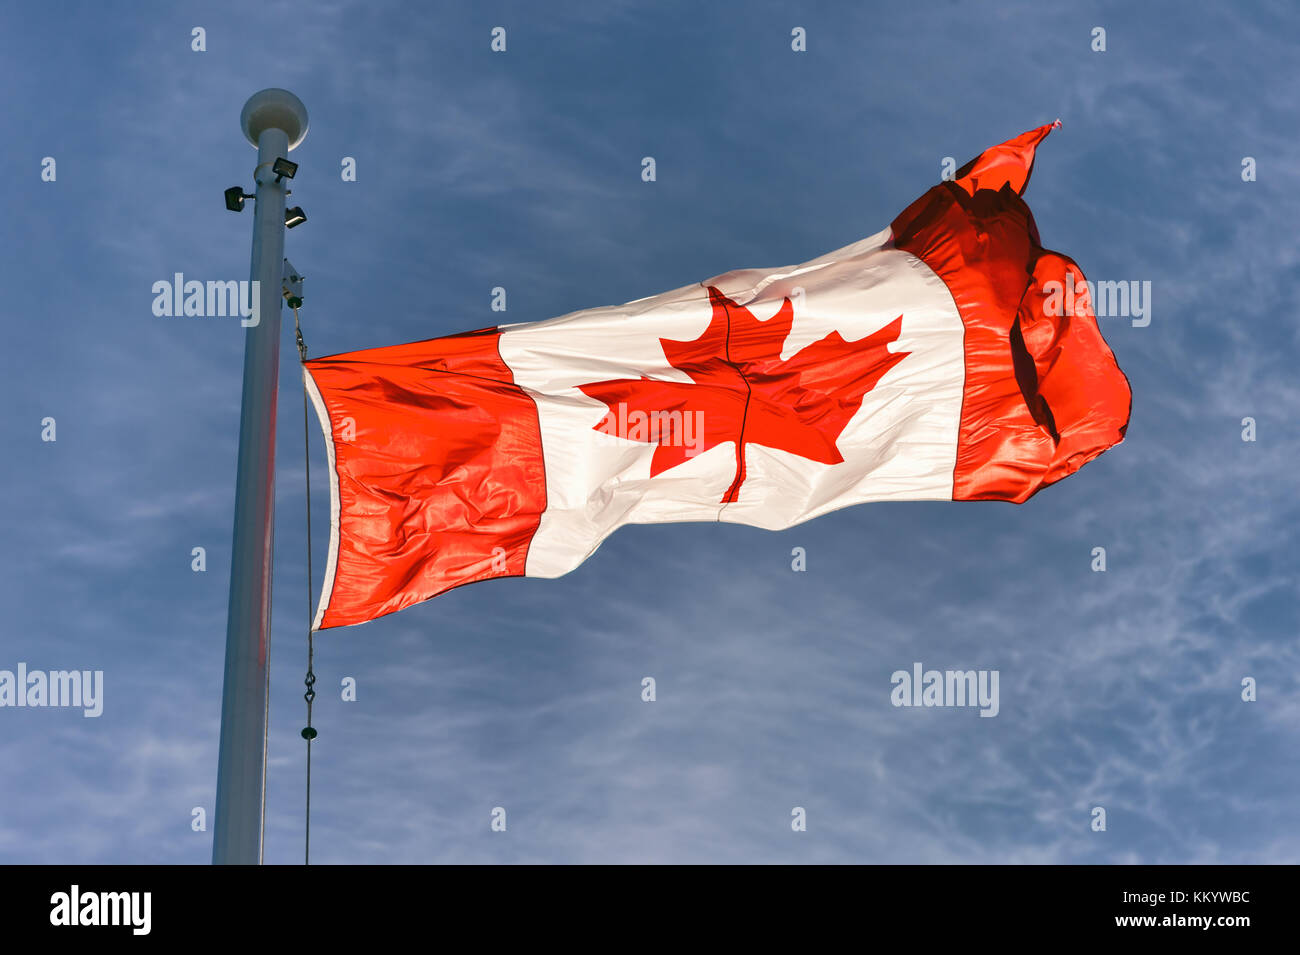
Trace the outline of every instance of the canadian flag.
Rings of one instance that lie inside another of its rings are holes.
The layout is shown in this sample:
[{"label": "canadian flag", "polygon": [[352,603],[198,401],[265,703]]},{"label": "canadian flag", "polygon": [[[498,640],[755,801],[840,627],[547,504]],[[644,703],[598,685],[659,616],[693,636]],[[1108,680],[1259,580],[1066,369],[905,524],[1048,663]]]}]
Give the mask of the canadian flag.
[{"label": "canadian flag", "polygon": [[1081,272],[1071,259],[1041,247],[1032,215],[1022,198],[1037,146],[1059,121],[990,149],[915,201],[884,231],[797,266],[737,271],[625,305],[584,310],[556,318],[308,360],[304,372],[329,448],[332,511],[328,563],[314,628],[351,625],[379,617],[463,584],[503,576],[558,577],[577,567],[618,527],[631,522],[726,521],[779,530],[846,506],[881,500],[1002,500],[1020,503],[1123,439],[1129,415],[1131,390],[1097,327]]}]

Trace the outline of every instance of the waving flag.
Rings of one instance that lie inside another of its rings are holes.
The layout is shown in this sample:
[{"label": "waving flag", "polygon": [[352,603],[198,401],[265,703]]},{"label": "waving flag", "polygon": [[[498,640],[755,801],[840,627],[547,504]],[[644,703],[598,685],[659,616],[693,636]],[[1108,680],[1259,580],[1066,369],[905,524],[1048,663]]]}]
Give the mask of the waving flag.
[{"label": "waving flag", "polygon": [[518,324],[306,361],[307,384],[325,432],[331,474],[332,530],[316,628],[356,625],[464,584],[502,576],[557,577],[575,568],[623,523],[726,521],[779,530],[857,503],[887,500],[1025,500],[1123,439],[1131,406],[1128,384],[1096,326],[1082,272],[1069,258],[1043,249],[1023,193],[1038,145],[1055,123],[992,148],[915,201],[882,232],[800,265],[733,272],[625,305],[585,310],[540,323]]}]

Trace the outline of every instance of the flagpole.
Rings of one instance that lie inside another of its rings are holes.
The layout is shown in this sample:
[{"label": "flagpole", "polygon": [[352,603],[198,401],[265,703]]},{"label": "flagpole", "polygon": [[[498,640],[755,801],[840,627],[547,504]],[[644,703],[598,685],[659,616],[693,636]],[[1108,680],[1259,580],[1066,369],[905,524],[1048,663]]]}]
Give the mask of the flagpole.
[{"label": "flagpole", "polygon": [[306,109],[298,98],[284,89],[267,89],[254,94],[243,107],[240,123],[245,136],[258,150],[251,262],[252,298],[256,309],[246,320],[244,365],[227,634],[213,842],[213,864],[261,864],[263,847],[268,703],[276,406],[280,341],[286,193],[290,181],[274,174],[271,166],[301,142],[309,124]]}]

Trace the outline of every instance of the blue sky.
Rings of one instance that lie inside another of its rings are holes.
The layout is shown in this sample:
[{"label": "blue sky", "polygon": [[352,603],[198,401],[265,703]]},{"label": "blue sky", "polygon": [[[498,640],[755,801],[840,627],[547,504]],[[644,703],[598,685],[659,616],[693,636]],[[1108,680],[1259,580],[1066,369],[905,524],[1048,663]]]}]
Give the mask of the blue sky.
[{"label": "blue sky", "polygon": [[[1297,211],[1300,12],[1287,2],[1196,9],[1177,4],[697,4],[69,3],[27,3],[0,14],[0,78],[8,95],[0,154],[5,174],[3,415],[6,572],[0,575],[0,668],[103,669],[105,712],[0,708],[0,862],[208,862],[212,834],[191,831],[191,809],[213,810],[243,343],[237,319],[155,318],[151,285],[178,272],[201,279],[247,279],[251,217],[224,211],[220,191],[250,180],[255,155],[237,129],[244,99],[268,85],[293,89],[311,111],[293,194],[310,221],[287,235],[287,254],[308,278],[304,330],[314,356],[401,342],[643,297],[732,269],[798,263],[876,232],[938,179],[943,156],[963,163],[985,147],[1060,116],[1026,193],[1045,245],[1074,257],[1090,279],[1152,282],[1151,325],[1101,320],[1135,396],[1127,441],[1026,504],[872,504],[779,533],[709,524],[626,527],[566,578],[479,583],[367,625],[319,635],[312,854],[317,862],[1296,862],[1300,857],[1297,553]],[[289,322],[282,348],[266,861],[301,860],[306,581],[301,400]],[[991,668],[1001,673],[1001,712],[892,707],[890,674],[920,661],[932,668]],[[326,488],[324,449],[313,422],[313,488]],[[316,508],[316,574],[323,569],[327,509]],[[508,314],[489,311],[496,285],[508,288]],[[507,28],[507,53],[489,51],[492,27]],[[357,158],[358,182],[340,180],[341,157]],[[792,547],[807,549],[808,572],[790,571]],[[793,806],[807,808],[808,832],[791,832]],[[489,831],[494,806],[507,808],[508,831]],[[190,571],[192,547],[207,548],[207,572]],[[644,155],[656,157],[658,182],[640,181]],[[790,51],[793,27],[807,29],[807,53]],[[1107,548],[1107,573],[1089,570],[1095,546]],[[656,678],[658,701],[641,702],[642,677]],[[1258,680],[1258,702],[1241,701],[1242,678]],[[1107,29],[1107,52],[1089,49],[1094,26]],[[207,52],[190,51],[193,27],[206,28]],[[57,442],[40,440],[43,417],[57,419]],[[57,181],[40,181],[44,156],[57,159]],[[339,699],[344,677],[357,679],[357,702]],[[1107,831],[1089,828],[1095,806],[1107,809]],[[1240,439],[1245,416],[1257,420],[1258,441]],[[1245,156],[1257,160],[1257,182],[1242,182]]]}]

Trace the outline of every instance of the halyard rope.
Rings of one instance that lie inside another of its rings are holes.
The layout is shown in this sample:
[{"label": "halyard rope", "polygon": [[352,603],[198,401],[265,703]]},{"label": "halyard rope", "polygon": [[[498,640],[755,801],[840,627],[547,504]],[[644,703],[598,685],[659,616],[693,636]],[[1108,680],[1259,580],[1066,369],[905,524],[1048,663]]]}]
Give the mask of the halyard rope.
[{"label": "halyard rope", "polygon": [[315,676],[313,671],[314,642],[312,595],[312,565],[311,510],[308,394],[305,365],[307,350],[299,323],[298,308],[294,306],[295,333],[300,359],[303,365],[304,441],[304,457],[306,481],[307,551],[307,583],[308,605],[307,628],[307,669],[304,682],[306,687],[304,696],[307,706],[307,724],[300,733],[307,743],[306,770],[306,796],[304,865],[310,865],[311,760],[311,744],[317,734],[312,725],[312,711],[315,694],[314,688]]}]

